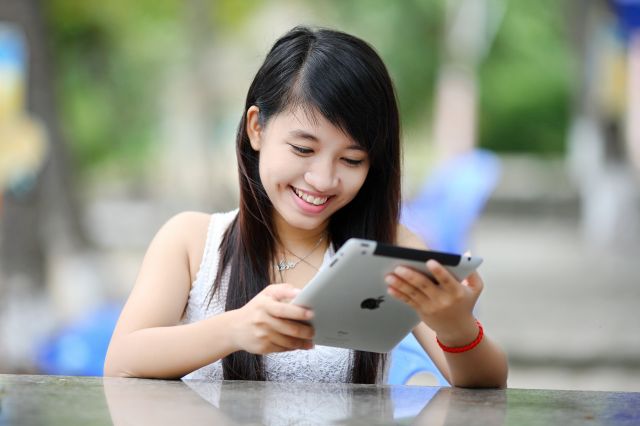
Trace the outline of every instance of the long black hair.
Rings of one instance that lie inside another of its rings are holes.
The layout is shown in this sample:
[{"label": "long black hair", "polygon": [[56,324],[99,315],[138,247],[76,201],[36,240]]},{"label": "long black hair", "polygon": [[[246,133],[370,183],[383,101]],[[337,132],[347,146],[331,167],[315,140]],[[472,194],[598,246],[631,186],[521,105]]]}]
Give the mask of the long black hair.
[{"label": "long black hair", "polygon": [[[246,128],[246,112],[252,106],[258,106],[260,124],[264,126],[277,114],[299,107],[312,114],[320,113],[331,123],[342,130],[368,151],[370,167],[364,183],[355,198],[330,218],[328,235],[336,250],[350,237],[367,238],[389,243],[395,241],[400,205],[400,130],[398,109],[394,89],[386,68],[379,56],[367,43],[353,36],[333,30],[295,27],[275,42],[249,88],[242,118],[237,132],[236,149],[239,170],[240,192],[239,213],[225,233],[220,246],[220,262],[210,295],[220,288],[223,275],[229,278],[225,309],[229,311],[242,307],[269,284],[274,275],[271,267],[277,239],[273,222],[273,208],[259,177],[259,152],[252,150]],[[222,359],[224,379],[266,380],[262,357],[239,350]],[[351,381],[355,383],[376,383],[385,356],[357,350],[352,360]]]}]

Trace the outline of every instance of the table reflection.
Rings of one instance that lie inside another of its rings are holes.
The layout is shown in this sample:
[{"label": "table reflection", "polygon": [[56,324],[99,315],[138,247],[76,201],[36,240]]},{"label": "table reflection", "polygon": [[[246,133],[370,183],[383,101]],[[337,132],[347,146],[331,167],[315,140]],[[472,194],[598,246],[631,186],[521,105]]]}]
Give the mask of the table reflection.
[{"label": "table reflection", "polygon": [[544,425],[561,423],[565,425],[602,424],[637,425],[640,418],[639,411],[640,393],[593,392],[513,389],[505,390],[492,390],[406,386],[389,386],[225,381],[219,382],[192,381],[174,382],[126,379],[104,379],[104,389],[113,424],[217,424],[224,425],[257,424],[273,425],[288,424],[354,424],[369,425],[392,424],[447,425],[489,424],[494,425],[515,424]]},{"label": "table reflection", "polygon": [[507,390],[474,390],[444,387],[439,389],[436,394],[411,423],[417,425],[466,425],[471,424],[504,425],[507,411]]},{"label": "table reflection", "polygon": [[640,425],[640,393],[517,389],[497,390],[337,384],[318,384],[226,381],[220,382],[179,381],[82,377],[0,375],[0,425],[59,425],[63,426],[117,424],[191,425],[286,424],[358,424],[362,425],[391,424],[448,425],[491,424],[541,425],[560,424],[566,426],[592,424]]},{"label": "table reflection", "polygon": [[107,378],[106,376],[103,380],[103,388],[112,424],[117,425],[136,425],[140,424],[167,425],[175,426],[180,424],[199,425],[219,425],[236,424],[219,410],[203,399],[180,381]]},{"label": "table reflection", "polygon": [[283,424],[309,424],[348,423],[352,419],[364,424],[365,420],[371,424],[387,424],[402,419],[411,419],[418,415],[437,392],[439,388],[378,386],[339,384],[258,382],[235,382],[231,381],[219,382],[187,381],[183,382],[204,399],[238,423],[258,423],[270,425]]},{"label": "table reflection", "polygon": [[454,405],[450,401],[455,392],[448,388],[335,384],[226,381],[220,382],[194,381],[190,380],[171,382],[162,381],[162,385],[147,380],[111,379],[105,378],[104,391],[112,421],[115,425],[144,423],[155,424],[219,424],[223,425],[250,424],[278,425],[285,424],[412,424],[416,422],[434,425],[445,425],[450,407]]}]

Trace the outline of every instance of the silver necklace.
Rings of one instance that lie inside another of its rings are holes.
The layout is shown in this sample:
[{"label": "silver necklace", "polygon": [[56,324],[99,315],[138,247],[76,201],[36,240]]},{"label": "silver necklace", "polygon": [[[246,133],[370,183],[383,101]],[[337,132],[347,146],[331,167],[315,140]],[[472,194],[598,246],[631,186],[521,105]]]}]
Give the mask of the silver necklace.
[{"label": "silver necklace", "polygon": [[295,268],[299,263],[303,261],[313,253],[318,247],[325,237],[323,236],[319,238],[319,239],[310,251],[305,255],[301,257],[297,255],[290,250],[285,248],[286,251],[288,251],[295,256],[299,260],[295,261],[290,261],[286,259],[286,255],[282,260],[275,264],[275,266],[279,272]]}]

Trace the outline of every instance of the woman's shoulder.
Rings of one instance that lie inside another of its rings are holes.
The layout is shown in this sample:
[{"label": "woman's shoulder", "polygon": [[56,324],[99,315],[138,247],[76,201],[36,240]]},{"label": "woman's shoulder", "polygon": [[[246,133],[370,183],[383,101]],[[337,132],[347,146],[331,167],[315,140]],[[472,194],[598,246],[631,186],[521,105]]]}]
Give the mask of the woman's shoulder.
[{"label": "woman's shoulder", "polygon": [[422,238],[404,225],[399,223],[396,230],[396,245],[404,247],[414,248],[419,249],[426,249],[427,247],[425,243]]},{"label": "woman's shoulder", "polygon": [[163,229],[171,233],[182,236],[184,238],[189,239],[197,236],[204,231],[206,238],[206,232],[208,228],[209,224],[212,219],[212,215],[204,212],[189,211],[186,211],[175,214],[164,224]]},{"label": "woman's shoulder", "polygon": [[193,211],[184,211],[173,216],[165,223],[161,231],[170,235],[175,244],[184,248],[188,259],[190,274],[193,279],[196,275],[200,265],[203,255],[209,230],[213,223],[222,218],[217,218],[215,214]]},{"label": "woman's shoulder", "polygon": [[188,242],[193,242],[198,243],[203,242],[207,235],[209,228],[216,224],[224,225],[223,224],[231,221],[233,217],[237,214],[237,210],[224,213],[214,213],[214,214],[195,211],[186,211],[178,213],[173,216],[164,224],[163,228],[170,232],[180,235]]}]

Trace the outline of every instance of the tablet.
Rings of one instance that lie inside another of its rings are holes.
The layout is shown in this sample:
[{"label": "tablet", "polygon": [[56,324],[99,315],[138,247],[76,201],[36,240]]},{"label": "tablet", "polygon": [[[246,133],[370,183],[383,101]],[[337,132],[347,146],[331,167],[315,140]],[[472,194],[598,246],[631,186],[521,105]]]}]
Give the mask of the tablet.
[{"label": "tablet", "polygon": [[387,285],[384,279],[385,275],[393,271],[396,266],[405,265],[429,275],[425,262],[430,259],[435,259],[460,280],[464,279],[482,263],[482,259],[478,257],[406,248],[368,240],[351,238],[347,241],[332,258],[329,264],[322,268],[294,299],[292,303],[314,309],[314,317],[311,322],[315,329],[314,344],[383,353],[391,351],[420,321],[419,316],[410,306],[394,298],[387,293]]}]

